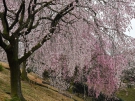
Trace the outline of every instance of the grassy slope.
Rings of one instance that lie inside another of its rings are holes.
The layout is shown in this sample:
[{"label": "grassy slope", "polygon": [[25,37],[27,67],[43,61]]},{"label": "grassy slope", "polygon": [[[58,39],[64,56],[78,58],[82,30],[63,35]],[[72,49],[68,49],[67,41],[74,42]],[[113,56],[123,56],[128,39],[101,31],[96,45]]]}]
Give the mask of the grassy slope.
[{"label": "grassy slope", "polygon": [[131,87],[133,88],[128,88],[125,90],[120,90],[117,94],[117,96],[123,100],[124,101],[135,101],[135,87]]},{"label": "grassy slope", "polygon": [[[35,85],[31,85],[30,83],[23,81],[22,82],[22,91],[24,96],[27,100],[28,101],[74,101],[74,100],[68,97],[64,96],[61,94],[55,91],[51,90],[52,88],[51,89],[46,87],[42,87],[34,84]],[[0,101],[4,101],[8,99],[11,99],[10,94],[9,95],[10,91],[10,80],[9,76],[10,78],[9,70],[5,69],[2,71],[0,71]],[[78,101],[83,101],[83,100],[75,96],[73,97]]]},{"label": "grassy slope", "polygon": [[[45,86],[47,87],[43,87],[36,85],[31,85],[30,83],[23,81],[22,82],[22,89],[24,97],[29,101],[74,101],[74,100],[68,97],[64,96],[61,94],[55,91],[51,90],[52,89],[57,90],[57,89],[52,87],[48,85]],[[9,95],[10,91],[10,80],[9,76],[10,78],[9,70],[5,69],[2,71],[0,71],[0,101],[5,101],[7,99],[11,99],[10,94]],[[124,101],[135,101],[135,87],[133,88],[129,88],[125,90],[120,90],[117,94],[117,96],[123,100]],[[83,101],[83,100],[77,97],[78,96],[74,96],[72,97],[78,101]],[[87,101],[91,101],[89,98]],[[9,67],[6,65],[5,65],[5,66]]]}]

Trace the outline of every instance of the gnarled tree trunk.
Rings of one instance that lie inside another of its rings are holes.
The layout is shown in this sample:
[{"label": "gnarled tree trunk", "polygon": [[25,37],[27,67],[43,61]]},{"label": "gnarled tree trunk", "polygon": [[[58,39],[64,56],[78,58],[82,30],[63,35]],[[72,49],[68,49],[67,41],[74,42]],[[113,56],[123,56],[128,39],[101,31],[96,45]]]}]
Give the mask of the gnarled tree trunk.
[{"label": "gnarled tree trunk", "polygon": [[10,47],[6,53],[7,53],[7,58],[9,63],[10,69],[10,78],[11,82],[10,80],[11,84],[11,96],[17,98],[18,98],[19,101],[26,101],[23,96],[22,94],[21,87],[21,83],[20,78],[21,74],[20,69],[20,65],[18,59],[18,41],[17,40],[13,41],[14,46],[13,44],[12,47]]},{"label": "gnarled tree trunk", "polygon": [[26,62],[25,60],[22,64],[22,71],[21,76],[22,80],[26,80],[27,82],[28,79],[26,69]]}]

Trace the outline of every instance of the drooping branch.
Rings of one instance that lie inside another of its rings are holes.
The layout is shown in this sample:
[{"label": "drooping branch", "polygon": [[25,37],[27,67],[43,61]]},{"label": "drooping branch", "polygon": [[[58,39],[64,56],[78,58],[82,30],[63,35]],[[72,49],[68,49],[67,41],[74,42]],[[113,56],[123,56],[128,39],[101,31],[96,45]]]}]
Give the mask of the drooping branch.
[{"label": "drooping branch", "polygon": [[24,19],[25,11],[25,1],[23,1],[22,4],[22,9],[21,16],[19,22],[20,25],[22,25]]},{"label": "drooping branch", "polygon": [[27,53],[21,58],[19,60],[19,64],[20,64],[24,61],[34,52],[42,46],[43,45],[39,43],[36,45]]},{"label": "drooping branch", "polygon": [[7,15],[7,10],[8,10],[5,0],[3,0],[4,8],[5,8],[4,13],[3,19],[5,24],[4,26],[5,30],[7,30],[8,33],[9,31],[9,27],[8,22],[6,17]]},{"label": "drooping branch", "polygon": [[[29,34],[33,28],[37,27],[37,24],[36,26],[34,25],[33,27],[34,20],[35,22],[35,18],[36,12],[37,14],[40,10],[49,5],[53,2],[52,1],[48,2],[47,2],[43,5],[42,3],[42,6],[35,10],[36,5],[37,1],[38,0],[34,0],[34,6],[33,4],[32,9],[31,8],[31,4],[33,1],[33,0],[31,0],[29,4],[28,11],[28,15],[29,13],[28,17],[29,15],[27,22],[28,20],[29,24],[26,23],[27,26],[28,24],[27,32],[26,30],[25,35]],[[39,22],[36,23],[39,24]],[[41,19],[40,18],[40,20],[41,20]]]},{"label": "drooping branch", "polygon": [[44,17],[40,18],[37,20],[35,25],[33,25],[35,20],[35,17],[36,13],[40,12],[40,10],[46,7],[48,7],[48,5],[51,5],[53,0],[49,1],[50,2],[45,2],[45,4],[42,4],[41,7],[40,7],[37,9],[35,9],[36,5],[36,1],[34,1],[34,4],[31,8],[31,2],[32,4],[33,0],[31,0],[29,4],[28,11],[28,17],[26,21],[27,22],[23,22],[23,25],[19,26],[17,30],[14,32],[17,33],[23,29],[23,28],[27,28],[27,30],[25,32],[21,33],[19,34],[24,34],[25,33],[25,35],[28,35],[31,31],[32,29],[37,27],[38,26],[40,21],[44,19],[48,19],[48,20],[52,21],[50,31],[52,34],[54,31],[56,26],[61,18],[65,15],[72,10],[73,10],[74,6],[73,7],[73,2],[67,5],[64,9],[59,12],[56,13],[58,13],[54,19],[52,19],[48,17]]},{"label": "drooping branch", "polygon": [[19,59],[19,64],[20,64],[25,60],[34,52],[41,47],[44,43],[45,42],[50,39],[52,35],[53,35],[55,30],[56,30],[56,27],[60,20],[61,18],[62,20],[62,17],[74,9],[73,2],[68,5],[57,14],[53,20],[51,24],[49,32],[51,33],[49,33],[43,37],[42,41],[37,44],[27,53],[22,57]]},{"label": "drooping branch", "polygon": [[[26,35],[30,33],[32,29],[32,26],[34,22],[35,18],[34,19],[35,15],[31,13],[31,4],[33,0],[31,0],[29,4],[28,11],[28,17],[26,21],[24,23],[23,19],[24,21],[25,6],[25,2],[22,3],[22,8],[20,5],[20,11],[21,9],[20,14],[21,12],[21,17],[19,21],[19,25],[20,24],[17,29],[14,33],[19,34],[17,35],[21,35],[23,33],[18,33],[25,28],[27,28],[27,31],[25,33]],[[34,11],[34,8],[33,9]],[[18,20],[18,19],[17,18],[17,20]],[[16,23],[17,23],[17,22],[16,21]]]},{"label": "drooping branch", "polygon": [[28,14],[32,13],[31,12],[31,4],[33,0],[30,0],[28,8]]},{"label": "drooping branch", "polygon": [[62,17],[74,9],[73,2],[71,3],[58,13],[52,22],[51,25],[50,33],[54,33],[54,32],[59,21]]},{"label": "drooping branch", "polygon": [[[36,5],[37,0],[35,0],[34,1],[32,0],[30,1],[30,3],[29,3],[29,7],[28,7],[28,20],[29,20],[28,28],[27,31],[28,33],[25,33],[25,34],[28,34],[29,32],[31,32],[33,24],[35,19],[35,14],[32,13],[35,11],[35,7],[36,7],[35,5]],[[33,3],[32,3],[33,2]],[[33,5],[32,4],[33,4]],[[31,7],[32,6],[32,7]]]},{"label": "drooping branch", "polygon": [[35,24],[35,25],[32,26],[32,29],[35,29],[39,24],[41,20],[45,19],[51,21],[52,21],[54,20],[49,17],[42,17],[40,18],[39,18]]},{"label": "drooping branch", "polygon": [[52,1],[54,0],[52,0],[48,2],[45,2],[45,4],[41,4],[43,5],[37,9],[33,12],[34,15],[44,8],[45,7],[46,7],[51,4],[52,4]]},{"label": "drooping branch", "polygon": [[1,16],[0,17],[2,22],[3,30],[3,37],[8,40],[9,38],[9,25],[7,19],[7,12],[8,8],[7,7],[6,2],[7,1],[3,0],[4,12],[0,14]]},{"label": "drooping branch", "polygon": [[5,51],[7,46],[3,41],[2,38],[2,33],[0,31],[0,45]]},{"label": "drooping branch", "polygon": [[24,13],[25,7],[25,2],[23,0],[16,14],[14,22],[13,22],[9,28],[10,31],[17,23],[19,18],[19,16],[22,10],[22,12],[21,16],[22,16],[21,19],[21,21],[24,15],[22,15]]}]

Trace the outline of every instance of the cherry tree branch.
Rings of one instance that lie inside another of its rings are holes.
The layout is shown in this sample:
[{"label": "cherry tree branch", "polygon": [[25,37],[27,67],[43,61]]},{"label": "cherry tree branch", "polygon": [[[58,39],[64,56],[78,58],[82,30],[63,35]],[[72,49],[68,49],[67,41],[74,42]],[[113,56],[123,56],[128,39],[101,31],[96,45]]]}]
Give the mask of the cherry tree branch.
[{"label": "cherry tree branch", "polygon": [[52,21],[54,20],[49,17],[42,17],[38,19],[35,25],[32,26],[32,29],[35,29],[39,24],[41,20],[46,19]]},{"label": "cherry tree branch", "polygon": [[8,22],[6,17],[7,15],[7,10],[8,10],[5,0],[3,0],[4,7],[5,9],[4,14],[3,18],[4,17],[3,19],[5,24],[4,29],[5,27],[5,31],[6,29],[9,33],[9,27]]},{"label": "cherry tree branch", "polygon": [[[39,19],[35,25],[33,25],[35,20],[35,16],[37,12],[38,13],[40,10],[49,5],[53,2],[52,1],[48,2],[47,2],[43,5],[42,3],[42,6],[37,9],[35,9],[37,1],[38,0],[33,0],[35,1],[31,0],[29,4],[28,11],[28,17],[26,21],[27,22],[23,22],[24,14],[20,15],[23,16],[21,20],[23,23],[23,25],[19,26],[17,30],[14,32],[17,33],[23,29],[23,28],[27,28],[27,32],[26,30],[25,35],[29,34],[34,27],[35,29],[38,25],[40,20],[45,19],[45,17],[41,18],[39,18]],[[20,34],[22,34],[21,32]]]},{"label": "cherry tree branch", "polygon": [[3,41],[2,38],[2,33],[0,31],[0,45],[5,51],[7,46]]},{"label": "cherry tree branch", "polygon": [[56,28],[56,26],[61,18],[68,13],[74,9],[73,2],[71,3],[62,10],[60,11],[62,12],[58,13],[51,24],[51,26],[50,33],[54,33],[54,32]]},{"label": "cherry tree branch", "polygon": [[8,40],[9,38],[9,27],[8,22],[6,16],[7,18],[7,10],[8,10],[5,0],[3,0],[4,12],[0,14],[1,16],[0,17],[2,21],[3,31],[3,37]]},{"label": "cherry tree branch", "polygon": [[[16,24],[18,21],[19,20],[19,24],[18,29],[13,33],[19,34],[17,35],[21,35],[23,33],[18,33],[25,28],[27,28],[27,34],[31,32],[32,26],[34,22],[35,17],[34,19],[35,15],[31,13],[35,10],[35,8],[34,6],[32,6],[32,10],[31,11],[31,7],[33,0],[32,0],[29,2],[28,13],[28,17],[26,21],[24,23],[23,19],[24,21],[25,6],[25,1],[23,0],[22,5],[21,3],[20,10],[19,8],[17,15],[18,13],[18,17],[21,12],[21,14],[20,21],[19,19],[16,20],[15,21]],[[35,4],[37,0],[34,0],[34,2]]]},{"label": "cherry tree branch", "polygon": [[14,22],[13,22],[9,28],[10,31],[17,23],[19,19],[19,16],[21,12],[22,11],[21,17],[22,15],[21,20],[22,22],[22,19],[24,15],[23,16],[25,8],[25,4],[24,3],[26,2],[23,1],[20,6],[16,14]]},{"label": "cherry tree branch", "polygon": [[33,12],[34,15],[44,8],[45,7],[46,7],[51,4],[52,4],[52,1],[54,0],[52,0],[48,2],[45,2],[45,4],[41,4],[42,6],[37,9]]},{"label": "cherry tree branch", "polygon": [[60,20],[61,18],[62,20],[62,17],[74,9],[73,2],[68,5],[57,14],[53,20],[50,27],[50,31],[49,32],[51,33],[49,33],[43,37],[42,41],[37,44],[27,53],[22,57],[19,59],[19,64],[20,64],[25,60],[34,52],[41,47],[44,43],[45,42],[50,39],[52,35],[53,35],[55,30],[56,30],[56,27]]}]

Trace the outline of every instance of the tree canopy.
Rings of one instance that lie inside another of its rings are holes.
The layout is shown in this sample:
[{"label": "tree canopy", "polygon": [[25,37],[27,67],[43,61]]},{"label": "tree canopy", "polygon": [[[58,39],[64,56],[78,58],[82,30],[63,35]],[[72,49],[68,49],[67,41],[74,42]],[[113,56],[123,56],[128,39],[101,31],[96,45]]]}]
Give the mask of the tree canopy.
[{"label": "tree canopy", "polygon": [[[79,67],[78,72],[80,75],[73,81],[80,81],[84,74],[85,81],[90,89],[93,87],[97,95],[101,92],[110,95],[117,89],[118,83],[118,76],[123,68],[127,63],[127,59],[125,54],[127,51],[127,46],[131,45],[132,41],[123,34],[130,23],[131,19],[134,19],[135,11],[134,0],[9,0],[0,0],[0,45],[4,50],[7,56],[8,61],[10,66],[11,76],[11,93],[12,97],[17,95],[20,99],[24,99],[20,95],[21,90],[17,90],[18,88],[13,87],[15,81],[19,88],[19,85],[20,74],[19,65],[28,59],[28,64],[37,67],[39,74],[43,73],[44,69],[56,71],[51,74],[51,75],[63,77],[65,79],[72,77],[74,75],[76,66]],[[108,89],[105,89],[106,85],[108,86]],[[12,78],[16,78],[14,81]],[[13,74],[17,73],[17,75]],[[39,50],[36,52],[34,51]]]}]

